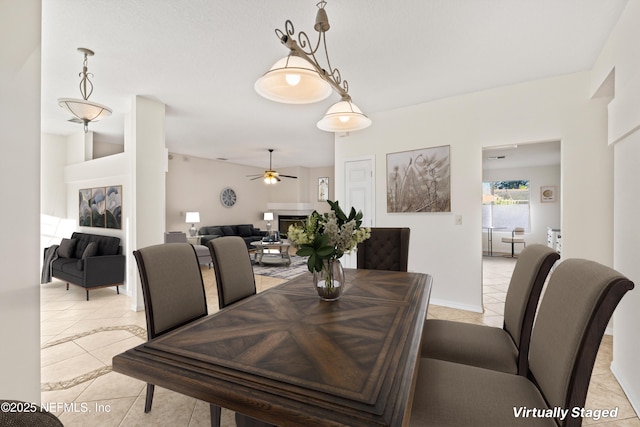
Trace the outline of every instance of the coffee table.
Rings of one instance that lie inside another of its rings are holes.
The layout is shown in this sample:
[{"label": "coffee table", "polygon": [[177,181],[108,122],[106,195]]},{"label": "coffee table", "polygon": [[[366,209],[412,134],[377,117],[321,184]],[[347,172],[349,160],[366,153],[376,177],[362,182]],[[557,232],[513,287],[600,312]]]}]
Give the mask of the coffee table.
[{"label": "coffee table", "polygon": [[291,259],[289,251],[291,244],[288,240],[282,240],[277,242],[273,242],[255,241],[250,244],[256,248],[254,256],[254,260],[261,265],[267,264],[284,264],[291,265]]}]

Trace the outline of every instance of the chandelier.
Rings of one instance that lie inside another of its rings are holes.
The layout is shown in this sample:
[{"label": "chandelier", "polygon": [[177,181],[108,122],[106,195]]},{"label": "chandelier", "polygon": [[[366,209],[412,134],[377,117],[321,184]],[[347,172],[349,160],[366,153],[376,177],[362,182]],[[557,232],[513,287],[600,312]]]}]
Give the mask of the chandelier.
[{"label": "chandelier", "polygon": [[94,75],[88,72],[88,56],[94,56],[94,51],[84,48],[78,48],[77,50],[84,55],[83,66],[82,72],[78,74],[81,78],[79,87],[83,99],[65,98],[59,98],[58,101],[59,106],[67,110],[80,122],[84,123],[84,132],[88,133],[88,123],[94,121],[98,121],[112,114],[112,110],[101,104],[89,101],[88,99],[91,95],[93,91],[93,85],[89,77]]},{"label": "chandelier", "polygon": [[[317,124],[318,129],[330,132],[347,132],[361,130],[371,125],[371,120],[353,103],[349,94],[348,82],[342,79],[339,68],[333,68],[330,62],[326,44],[326,33],[330,27],[325,7],[327,2],[323,0],[317,4],[318,9],[314,28],[318,33],[318,39],[314,46],[306,32],[302,31],[298,33],[296,42],[294,25],[289,19],[285,23],[285,31],[274,30],[280,40],[290,51],[288,56],[277,61],[255,84],[255,90],[262,96],[273,101],[292,104],[307,104],[321,101],[327,98],[334,91],[340,95],[341,100],[330,107],[325,115]],[[326,60],[326,68],[321,65],[316,56],[323,53]],[[324,52],[320,50],[321,45]]]}]

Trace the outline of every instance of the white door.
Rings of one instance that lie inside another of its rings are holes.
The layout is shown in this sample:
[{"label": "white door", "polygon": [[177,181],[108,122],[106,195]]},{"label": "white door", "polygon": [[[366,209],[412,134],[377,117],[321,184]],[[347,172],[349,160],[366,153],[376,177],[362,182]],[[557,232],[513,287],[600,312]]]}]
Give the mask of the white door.
[{"label": "white door", "polygon": [[[372,157],[367,159],[348,161],[345,162],[345,198],[343,209],[348,214],[347,209],[354,208],[363,212],[363,219],[362,226],[367,227],[373,227],[375,218],[374,191],[373,167],[374,161]],[[344,267],[355,268],[357,258],[355,254],[343,256]]]}]

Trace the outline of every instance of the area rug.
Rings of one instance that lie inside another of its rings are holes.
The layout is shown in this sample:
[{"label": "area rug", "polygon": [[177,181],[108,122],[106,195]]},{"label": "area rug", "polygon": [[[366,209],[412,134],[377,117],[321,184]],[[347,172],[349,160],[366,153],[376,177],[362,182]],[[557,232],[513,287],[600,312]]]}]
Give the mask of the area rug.
[{"label": "area rug", "polygon": [[283,264],[281,265],[260,265],[257,263],[253,263],[254,274],[285,279],[291,279],[308,271],[307,266],[307,257],[290,256],[292,261],[290,265]]}]

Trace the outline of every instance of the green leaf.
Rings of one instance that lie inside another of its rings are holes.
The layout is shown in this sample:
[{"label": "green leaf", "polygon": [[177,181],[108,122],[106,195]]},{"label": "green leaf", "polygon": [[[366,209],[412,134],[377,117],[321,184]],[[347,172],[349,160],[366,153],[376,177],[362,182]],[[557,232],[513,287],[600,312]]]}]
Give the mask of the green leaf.
[{"label": "green leaf", "polygon": [[307,246],[307,244],[304,244],[297,250],[296,255],[304,257],[309,256],[311,256],[315,251],[313,247]]},{"label": "green leaf", "polygon": [[325,259],[331,257],[334,253],[335,248],[332,246],[324,246],[317,249],[316,254],[320,257]]}]

